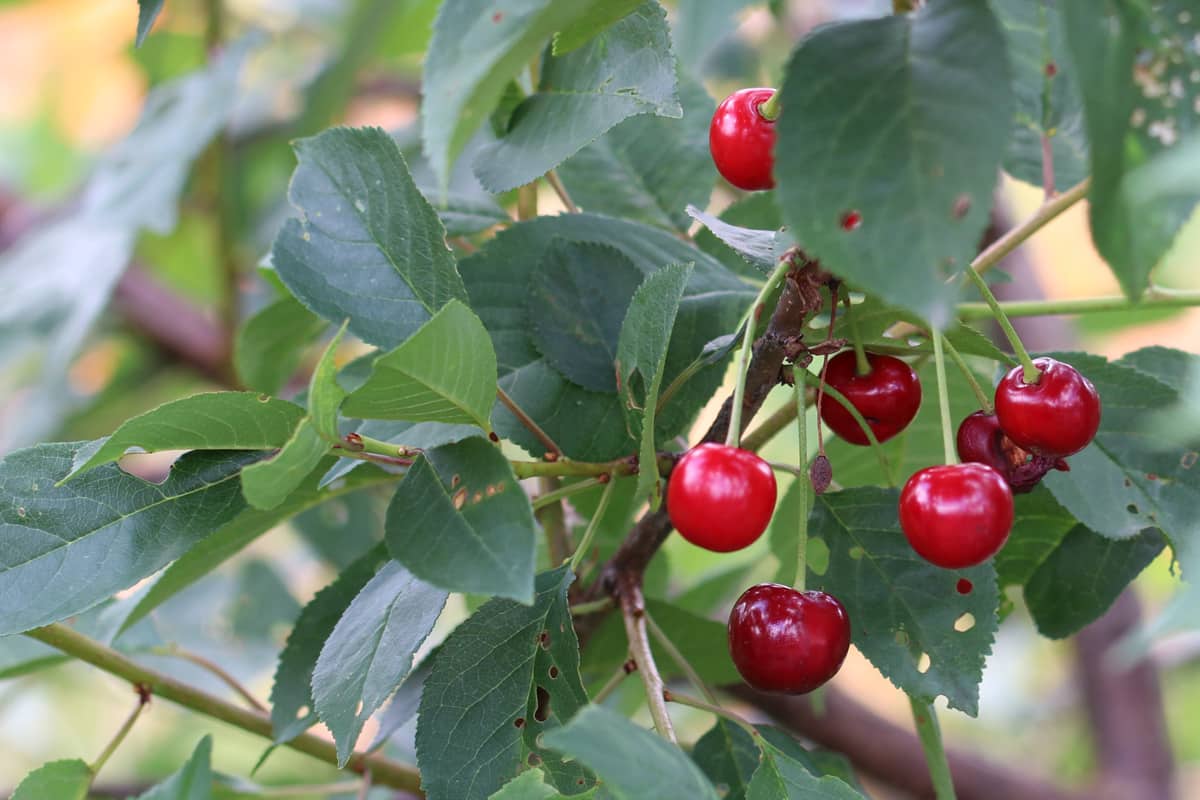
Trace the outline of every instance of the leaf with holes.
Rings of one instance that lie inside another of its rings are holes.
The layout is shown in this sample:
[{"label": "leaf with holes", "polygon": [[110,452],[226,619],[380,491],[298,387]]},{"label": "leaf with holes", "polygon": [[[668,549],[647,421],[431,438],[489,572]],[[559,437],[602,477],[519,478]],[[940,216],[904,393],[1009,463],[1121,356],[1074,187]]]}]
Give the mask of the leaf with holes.
[{"label": "leaf with holes", "polygon": [[496,357],[487,333],[479,319],[466,305],[453,299],[410,338],[398,347],[375,360],[371,377],[345,400],[344,411],[347,415],[364,418],[477,425],[486,432],[491,432],[490,415],[496,396]]},{"label": "leaf with holes", "polygon": [[[533,768],[525,771],[506,784],[499,790],[490,796],[488,800],[565,800],[566,796],[562,794],[553,787],[545,782],[546,775],[541,769]],[[570,794],[572,800],[591,800],[600,791],[599,787],[595,787],[581,794]]]},{"label": "leaf with holes", "polygon": [[498,595],[529,603],[534,591],[535,527],[530,501],[517,481],[506,458],[488,440],[473,438],[432,450],[419,457],[399,485],[387,511],[385,539],[390,554],[420,579],[449,590]]},{"label": "leaf with holes", "polygon": [[396,143],[383,130],[336,128],[294,144],[299,163],[292,178],[288,197],[302,219],[288,219],[275,241],[271,260],[284,285],[309,309],[337,325],[349,318],[349,331],[366,342],[390,349],[414,333],[451,299],[465,299],[465,291],[438,215],[416,188]]},{"label": "leaf with holes", "polygon": [[212,746],[212,737],[207,735],[201,739],[187,763],[167,779],[138,796],[137,800],[211,800],[213,777],[211,766]]},{"label": "leaf with holes", "polygon": [[986,225],[997,173],[1011,126],[1012,106],[1004,34],[985,0],[930,0],[919,12],[821,27],[804,39],[790,61],[781,93],[782,114],[778,122],[775,170],[778,203],[795,235],[825,269],[943,328],[949,323],[957,289],[945,279],[969,264]]},{"label": "leaf with holes", "polygon": [[313,705],[318,715],[331,731],[337,744],[339,766],[344,766],[353,751],[364,724],[408,675],[417,649],[429,634],[446,601],[448,593],[422,582],[393,560],[385,564],[360,591],[344,612],[322,647],[312,675]]},{"label": "leaf with holes", "polygon": [[574,577],[566,567],[538,575],[533,605],[525,605],[506,599],[493,599],[452,632],[437,653],[421,699],[416,736],[417,757],[424,791],[431,800],[484,800],[528,764],[541,766],[550,782],[562,792],[578,793],[595,784],[593,777],[577,762],[569,762],[544,747],[543,738],[588,703],[579,678],[579,649],[567,604],[567,590]]},{"label": "leaf with holes", "polygon": [[[843,603],[850,618],[853,644],[894,684],[911,695],[929,700],[944,694],[951,706],[974,716],[978,709],[978,689],[986,656],[990,653],[997,626],[998,591],[995,570],[990,563],[961,570],[942,570],[919,557],[907,543],[897,520],[898,491],[859,487],[818,496],[810,522],[810,537],[821,538],[829,549],[829,568],[822,576],[809,571],[808,587],[831,593]],[[956,582],[965,577],[975,587],[969,594],[959,594]],[[969,629],[958,630],[970,621]]]},{"label": "leaf with holes", "polygon": [[93,776],[90,767],[80,759],[69,759],[49,762],[32,771],[20,782],[11,796],[12,800],[86,800]]},{"label": "leaf with holes", "polygon": [[345,321],[325,350],[310,378],[307,400],[310,418],[317,433],[326,441],[335,442],[340,440],[338,426],[339,410],[346,396],[346,391],[336,381],[337,367],[335,360],[336,352],[348,325]]},{"label": "leaf with holes", "polygon": [[285,296],[264,308],[249,318],[239,330],[235,341],[234,362],[238,376],[246,386],[268,394],[277,394],[299,367],[304,350],[327,326],[326,321],[314,315],[292,296]]},{"label": "leaf with holes", "polygon": [[272,458],[247,466],[242,472],[242,491],[248,503],[256,509],[269,510],[283,503],[303,482],[329,452],[330,444],[320,436],[310,417],[305,417],[296,428],[292,436]]}]

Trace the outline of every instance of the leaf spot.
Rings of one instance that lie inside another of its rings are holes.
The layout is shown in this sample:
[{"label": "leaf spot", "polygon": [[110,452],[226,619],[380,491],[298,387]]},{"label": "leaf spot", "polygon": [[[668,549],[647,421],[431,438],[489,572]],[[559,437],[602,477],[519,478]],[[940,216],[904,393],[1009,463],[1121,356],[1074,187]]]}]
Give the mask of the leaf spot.
[{"label": "leaf spot", "polygon": [[973,584],[969,579],[961,578],[957,582],[956,589],[959,594],[964,595],[971,593],[973,589]]},{"label": "leaf spot", "polygon": [[1181,467],[1185,469],[1191,469],[1196,464],[1198,459],[1200,459],[1200,452],[1192,451],[1187,453],[1181,458],[1180,463]]},{"label": "leaf spot", "polygon": [[460,510],[465,506],[467,498],[467,490],[464,488],[460,488],[453,496],[453,504],[456,510]]},{"label": "leaf spot", "polygon": [[839,221],[841,228],[846,231],[851,231],[860,227],[862,223],[862,214],[856,210],[847,210],[841,214]]},{"label": "leaf spot", "polygon": [[971,199],[970,195],[966,193],[961,193],[955,200],[952,207],[952,215],[954,219],[961,219],[965,217],[971,208]]},{"label": "leaf spot", "polygon": [[865,552],[861,546],[855,545],[849,549],[848,553],[851,559],[856,560],[860,560],[863,556]]},{"label": "leaf spot", "polygon": [[525,718],[519,717],[514,720],[514,726],[519,729],[525,726]]},{"label": "leaf spot", "polygon": [[527,761],[529,765],[535,767],[541,764],[542,758],[536,753],[531,752],[528,757]]},{"label": "leaf spot", "polygon": [[25,518],[27,515],[27,510],[23,507],[17,507],[17,515],[21,518]]},{"label": "leaf spot", "polygon": [[550,679],[556,679],[559,674],[559,670],[557,666],[551,666],[548,672]]}]

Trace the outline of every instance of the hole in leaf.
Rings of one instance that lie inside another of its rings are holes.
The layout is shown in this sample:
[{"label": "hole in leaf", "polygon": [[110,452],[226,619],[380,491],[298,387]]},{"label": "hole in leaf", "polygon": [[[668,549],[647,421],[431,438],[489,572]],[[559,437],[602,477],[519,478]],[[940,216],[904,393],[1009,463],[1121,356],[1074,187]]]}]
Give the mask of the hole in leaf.
[{"label": "hole in leaf", "polygon": [[542,760],[540,756],[536,753],[530,753],[527,759],[528,765],[535,767],[541,764]]},{"label": "hole in leaf", "polygon": [[975,624],[975,617],[969,612],[960,615],[955,621],[954,628],[957,632],[966,632],[972,629]]},{"label": "hole in leaf", "polygon": [[540,685],[536,687],[536,707],[533,717],[538,722],[544,722],[549,718],[551,702],[551,698],[549,693]]},{"label": "hole in leaf", "polygon": [[1136,504],[1131,503],[1126,506],[1127,513],[1128,512],[1131,514],[1138,514],[1139,510]]},{"label": "hole in leaf", "polygon": [[931,659],[928,653],[922,652],[917,661],[917,671],[921,674],[927,673],[931,666]]},{"label": "hole in leaf", "polygon": [[360,699],[357,704],[355,710],[355,716],[360,717],[364,708],[364,703],[362,699]]},{"label": "hole in leaf", "polygon": [[525,726],[525,720],[523,717],[519,717],[514,720],[514,726],[519,729]]},{"label": "hole in leaf", "polygon": [[461,476],[458,474],[453,474],[451,481],[451,488],[457,488],[461,482]]},{"label": "hole in leaf", "polygon": [[1196,464],[1198,459],[1200,459],[1200,454],[1195,451],[1187,452],[1181,459],[1180,462],[1181,467],[1185,469],[1190,469]]},{"label": "hole in leaf", "polygon": [[297,710],[296,715],[296,720],[301,720],[305,718],[309,715],[311,710],[308,705],[303,705]]},{"label": "hole in leaf", "polygon": [[460,488],[453,496],[453,504],[456,510],[460,510],[465,506],[467,497],[467,492],[465,488]]},{"label": "hole in leaf", "polygon": [[557,666],[551,666],[548,672],[550,679],[556,679],[559,674],[559,670]]},{"label": "hole in leaf", "polygon": [[730,789],[729,785],[724,783],[718,783],[715,787],[717,793],[719,797],[723,798],[729,795]]},{"label": "hole in leaf", "polygon": [[961,578],[957,581],[956,588],[957,592],[962,595],[970,594],[973,589],[973,584],[969,579]]},{"label": "hole in leaf", "polygon": [[1131,479],[1127,478],[1125,478],[1123,482],[1125,487],[1128,488],[1132,487],[1132,483]]},{"label": "hole in leaf", "polygon": [[549,649],[551,641],[549,631],[543,630],[538,637],[538,644],[544,649]]}]

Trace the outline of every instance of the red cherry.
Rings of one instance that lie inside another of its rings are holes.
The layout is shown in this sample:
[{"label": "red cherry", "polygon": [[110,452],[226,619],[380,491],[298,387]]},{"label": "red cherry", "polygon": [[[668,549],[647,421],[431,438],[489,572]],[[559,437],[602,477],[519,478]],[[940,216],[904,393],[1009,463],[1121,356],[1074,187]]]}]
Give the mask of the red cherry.
[{"label": "red cherry", "polygon": [[1064,459],[1033,454],[1018,446],[1003,431],[996,415],[977,411],[962,420],[957,432],[957,449],[959,457],[962,461],[986,464],[997,470],[1005,478],[1014,494],[1030,492],[1052,468],[1065,471],[1070,469]]},{"label": "red cherry", "polygon": [[773,471],[765,461],[749,451],[714,443],[704,443],[690,450],[679,460],[670,476],[667,492],[667,507],[672,524],[686,540],[698,546],[717,552],[729,552],[743,548],[754,542],[767,527],[775,508],[777,489]]},{"label": "red cherry", "polygon": [[1001,428],[1017,445],[1035,454],[1050,457],[1065,457],[1078,452],[1089,444],[1098,430],[1101,416],[1100,398],[1094,386],[1072,366],[1047,357],[1040,357],[1033,362],[1041,374],[1039,382],[1031,384],[1025,382],[1021,367],[1015,367],[1006,374],[997,387],[995,395],[996,414]]},{"label": "red cherry", "polygon": [[718,106],[710,124],[709,138],[710,150],[715,165],[722,176],[735,187],[750,191],[770,189],[774,187],[773,168],[773,149],[775,141],[774,121],[763,116],[758,108],[775,93],[771,88],[746,88],[733,93]]},{"label": "red cherry", "polygon": [[800,591],[778,584],[766,583],[753,586],[746,590],[733,606],[728,623],[729,646],[732,659],[742,677],[750,686],[761,691],[798,694],[809,692],[827,682],[840,668],[847,654],[851,637],[849,618],[842,604],[835,597],[820,591]]},{"label": "red cherry", "polygon": [[[881,444],[901,432],[915,417],[921,402],[921,388],[918,376],[906,362],[888,355],[866,354],[872,371],[865,375],[857,375],[855,353],[851,349],[840,353],[829,361],[825,374],[825,382],[841,393],[858,410]],[[849,443],[864,446],[869,445],[869,439],[850,413],[836,400],[824,398],[821,404],[821,419],[837,434]]]},{"label": "red cherry", "polygon": [[924,468],[911,476],[902,490],[899,503],[899,520],[906,537],[915,551],[928,562],[949,569],[965,568],[981,563],[999,551],[1007,539],[1013,522],[1014,510],[1012,492],[1001,474],[990,466],[972,463]]}]

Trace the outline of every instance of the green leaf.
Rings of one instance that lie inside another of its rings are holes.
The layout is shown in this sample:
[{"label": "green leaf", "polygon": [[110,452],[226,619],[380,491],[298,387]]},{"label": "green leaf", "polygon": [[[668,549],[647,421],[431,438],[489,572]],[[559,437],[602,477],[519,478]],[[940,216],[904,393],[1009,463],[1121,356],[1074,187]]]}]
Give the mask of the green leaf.
[{"label": "green leaf", "polygon": [[125,422],[110,436],[83,447],[77,452],[71,472],[62,480],[71,480],[97,467],[119,459],[128,449],[136,447],[145,452],[168,450],[261,450],[277,448],[286,443],[304,415],[303,409],[290,402],[262,396],[252,392],[213,392],[195,395],[169,402]]},{"label": "green leaf", "polygon": [[621,393],[625,403],[627,423],[634,434],[640,435],[639,462],[648,467],[639,471],[637,497],[651,496],[655,506],[661,496],[661,480],[656,469],[649,468],[657,463],[655,424],[656,410],[669,343],[682,297],[693,268],[691,264],[667,266],[647,277],[635,293],[622,324],[615,360]]},{"label": "green leaf", "polygon": [[[680,118],[683,112],[676,95],[675,67],[664,9],[654,0],[645,0],[634,11],[597,36],[583,48],[569,54],[544,57],[538,91],[522,101],[513,114],[509,128],[499,140],[483,148],[474,161],[474,171],[484,187],[497,194],[533,181],[627,118],[641,114]],[[580,3],[596,10],[596,3]]]},{"label": "green leaf", "polygon": [[235,340],[234,362],[237,373],[243,384],[258,391],[270,394],[277,394],[297,370],[305,347],[325,329],[327,322],[311,314],[295,297],[286,296],[265,307],[246,321],[240,329]]},{"label": "green leaf", "polygon": [[558,239],[551,242],[542,256],[528,286],[527,314],[532,324],[531,336],[533,344],[551,366],[574,383],[593,392],[617,392],[616,357],[622,324],[631,300],[645,276],[622,252],[610,246],[591,243],[581,243]]},{"label": "green leaf", "polygon": [[1004,28],[1012,71],[1012,82],[1015,105],[1012,132],[1004,162],[1004,170],[1017,179],[1039,186],[1043,184],[1043,138],[1049,137],[1056,188],[1060,189],[1076,184],[1088,175],[1088,145],[1074,67],[1067,49],[1062,15],[1056,5],[1038,0],[998,0],[992,6]]},{"label": "green leaf", "polygon": [[1138,193],[1130,174],[1199,128],[1194,110],[1200,99],[1200,85],[1190,77],[1200,66],[1200,56],[1193,47],[1194,37],[1200,34],[1200,16],[1188,0],[1146,4],[1129,0],[1069,0],[1061,3],[1066,35],[1082,97],[1091,149],[1092,185],[1089,196],[1092,239],[1129,297],[1139,297],[1148,285],[1150,272],[1171,247],[1181,226],[1189,219],[1200,194],[1194,183],[1190,191],[1156,196]]},{"label": "green leaf", "polygon": [[706,206],[716,180],[716,172],[708,148],[708,130],[715,104],[704,88],[693,80],[680,77],[679,94],[683,109],[682,119],[643,114],[627,119],[560,165],[557,173],[576,204],[590,211],[643,222],[682,232],[687,230],[691,222],[683,209],[690,204]]},{"label": "green leaf", "polygon": [[[717,218],[726,225],[758,232],[770,231],[777,235],[783,225],[780,213],[774,201],[773,192],[755,192],[742,197],[724,209]],[[732,245],[719,238],[707,227],[701,227],[693,238],[699,248],[719,260],[728,268],[738,274],[758,279],[765,269],[768,273],[773,265],[763,267],[747,263],[747,258]]]},{"label": "green leaf", "polygon": [[421,150],[419,132],[413,127],[411,136],[402,137],[402,150],[418,189],[436,208],[449,236],[460,236],[476,234],[500,224],[508,225],[513,219],[489,192],[483,188],[472,170],[471,165],[479,151],[496,139],[494,133],[487,127],[481,128],[467,144],[451,171],[448,189],[439,189],[438,180]]},{"label": "green leaf", "polygon": [[[962,570],[945,570],[932,565],[913,552],[900,529],[897,516],[898,491],[862,487],[818,496],[810,522],[810,537],[822,539],[829,550],[829,568],[822,576],[809,571],[808,586],[830,593],[842,602],[850,618],[853,644],[897,687],[916,697],[931,699],[944,694],[950,705],[974,717],[978,708],[978,685],[998,626],[997,613],[999,596],[994,567],[989,563]],[[973,592],[960,595],[956,582],[964,577],[973,584]],[[966,631],[956,630],[956,622],[969,613],[974,624]],[[923,673],[918,668],[923,653],[931,662]]]},{"label": "green leaf", "polygon": [[[666,384],[689,365],[707,342],[736,328],[740,315],[755,293],[715,260],[661,229],[588,214],[567,214],[519,223],[495,237],[478,253],[463,261],[462,271],[472,297],[472,306],[489,330],[496,350],[502,386],[572,458],[579,460],[606,460],[635,452],[637,444],[626,431],[622,403],[616,394],[589,392],[573,384],[545,360],[533,344],[527,298],[536,266],[555,238],[614,246],[646,275],[668,264],[692,262],[696,265],[681,304],[663,378]],[[682,389],[656,418],[660,440],[683,432],[723,379],[724,369],[718,366],[703,370]],[[545,449],[508,411],[496,410],[496,431],[535,454]]]},{"label": "green leaf", "polygon": [[276,744],[290,741],[316,723],[318,719],[313,700],[313,676],[321,650],[349,606],[382,566],[389,561],[383,547],[377,547],[358,559],[340,573],[335,581],[318,592],[302,610],[280,655],[270,696],[273,737]]},{"label": "green leaf", "polygon": [[1015,518],[1007,543],[995,557],[999,586],[1004,587],[1012,585],[1025,586],[1045,561],[1055,553],[1065,537],[1079,523],[1055,501],[1053,495],[1042,485],[1030,493],[1014,495]]},{"label": "green leaf", "polygon": [[[987,222],[996,176],[1011,127],[1012,103],[1004,34],[985,0],[932,0],[916,13],[824,26],[807,37],[791,57],[782,91],[775,164],[778,203],[788,224],[809,254],[838,276],[932,322],[939,329],[950,323],[957,287],[945,280],[970,263]],[[844,230],[842,216],[851,211],[862,215],[859,228]]]},{"label": "green leaf", "polygon": [[154,484],[126,474],[114,465],[102,466],[63,486],[57,485],[70,470],[77,452],[88,443],[45,444],[11,453],[0,464],[0,541],[0,635],[21,632],[77,614],[162,568],[244,508],[238,489],[237,472],[254,457],[246,454],[218,452],[193,452],[180,457],[163,483]]},{"label": "green leaf", "polygon": [[592,5],[587,12],[568,27],[556,33],[553,39],[553,55],[559,56],[571,51],[590,41],[596,36],[643,4],[643,0],[608,0],[604,2]]},{"label": "green leaf", "polygon": [[140,795],[137,800],[211,800],[213,778],[211,767],[212,738],[206,735],[198,744],[188,762],[168,779]]},{"label": "green leaf", "polygon": [[715,786],[726,789],[727,793],[722,794],[723,800],[745,800],[746,789],[759,765],[760,759],[759,749],[753,738],[740,727],[724,719],[718,718],[714,726],[698,740],[692,750],[691,757]]},{"label": "green leaf", "polygon": [[578,673],[579,648],[567,605],[567,590],[574,577],[566,567],[538,575],[534,604],[526,606],[507,599],[493,599],[450,634],[436,655],[422,696],[416,734],[417,759],[428,800],[483,800],[496,791],[536,754],[551,783],[562,792],[579,793],[595,782],[577,762],[568,762],[544,748],[552,731],[588,703]]},{"label": "green leaf", "polygon": [[779,230],[759,230],[744,228],[732,225],[719,218],[710,215],[691,205],[686,209],[689,216],[698,221],[716,238],[733,251],[746,263],[765,275],[770,275],[783,253],[779,246],[781,238]]},{"label": "green leaf", "polygon": [[693,74],[703,74],[705,63],[715,50],[720,41],[729,36],[737,29],[738,23],[734,16],[748,6],[760,4],[755,0],[678,0],[678,14],[673,32],[673,37],[680,60]]},{"label": "green leaf", "polygon": [[572,718],[570,723],[544,735],[545,744],[576,759],[595,771],[607,791],[617,800],[717,800],[716,791],[696,765],[676,746],[605,707],[588,705]]},{"label": "green leaf", "polygon": [[319,436],[329,442],[336,442],[340,440],[338,425],[338,413],[347,392],[336,381],[337,368],[335,357],[337,349],[347,328],[345,321],[325,350],[318,362],[310,378],[307,399],[309,414],[313,426]]},{"label": "green leaf", "polygon": [[144,42],[165,4],[165,0],[138,0],[139,8],[135,46],[140,47]]},{"label": "green leaf", "polygon": [[343,408],[347,415],[366,418],[477,425],[485,431],[491,432],[490,416],[496,397],[496,358],[491,341],[481,321],[467,306],[457,300],[451,300],[403,344],[375,360],[371,377],[347,398]]},{"label": "green leaf", "polygon": [[499,595],[527,603],[533,599],[536,538],[532,509],[509,464],[498,448],[485,439],[472,438],[427,452],[414,463],[401,482],[388,509],[385,538],[390,554],[420,579],[452,591]]},{"label": "green leaf", "polygon": [[275,270],[291,292],[309,309],[335,324],[349,318],[349,331],[365,341],[386,348],[394,348],[423,325],[450,299],[466,297],[453,257],[444,240],[445,231],[435,211],[416,188],[397,145],[385,132],[376,128],[353,129],[337,128],[295,143],[298,162],[288,197],[303,219],[289,219],[276,239],[272,253]]},{"label": "green leaf", "polygon": [[226,607],[225,614],[229,632],[238,643],[266,643],[274,647],[277,643],[275,632],[282,626],[291,626],[301,608],[280,572],[271,562],[257,557],[241,561],[234,578],[232,595]]},{"label": "green leaf", "polygon": [[80,759],[70,759],[49,762],[39,767],[27,775],[16,788],[10,800],[86,800],[93,775],[88,765]]},{"label": "green leaf", "polygon": [[297,427],[293,435],[273,458],[246,467],[242,472],[242,491],[248,503],[258,510],[269,510],[283,503],[302,483],[328,453],[330,446],[320,435],[310,417],[305,417]]},{"label": "green leaf", "polygon": [[385,564],[360,591],[344,612],[322,647],[312,677],[314,709],[333,734],[338,750],[339,766],[344,766],[353,751],[364,724],[407,676],[412,666],[415,652],[428,635],[445,605],[448,593],[423,583],[394,561]]},{"label": "green leaf", "polygon": [[764,744],[762,748],[763,759],[746,792],[746,800],[865,800],[865,796],[838,778],[830,776],[817,777],[802,763],[789,757],[785,752],[771,744]]},{"label": "green leaf", "polygon": [[[499,790],[491,795],[487,800],[563,800],[564,796],[553,787],[545,783],[545,773],[539,769],[533,768],[520,773],[517,777],[507,783]],[[594,796],[595,789],[582,795],[572,795],[572,797],[590,798]]]}]

